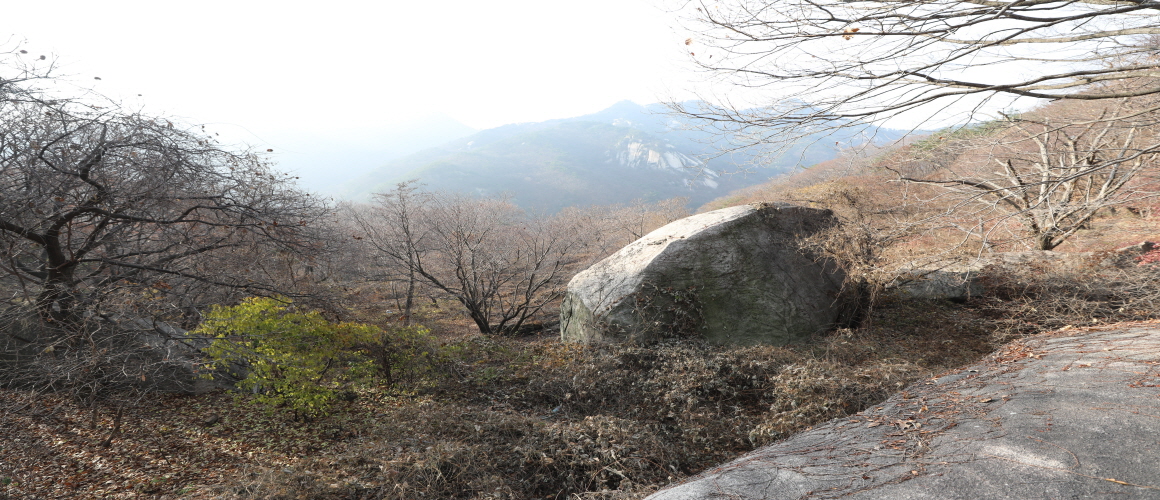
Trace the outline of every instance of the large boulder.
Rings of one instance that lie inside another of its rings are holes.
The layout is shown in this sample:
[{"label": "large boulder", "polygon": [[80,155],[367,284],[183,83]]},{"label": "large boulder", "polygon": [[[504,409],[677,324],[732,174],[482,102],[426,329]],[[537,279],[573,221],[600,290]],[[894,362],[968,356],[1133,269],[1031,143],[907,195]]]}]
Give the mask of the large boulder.
[{"label": "large boulder", "polygon": [[779,204],[734,206],[681,219],[656,230],[575,276],[570,282],[561,311],[561,334],[564,341],[585,342],[638,340],[649,341],[672,337],[699,337],[715,343],[744,344],[784,344],[802,341],[847,319],[854,303],[845,289],[845,274],[832,260],[804,250],[801,240],[838,224],[830,211]]}]

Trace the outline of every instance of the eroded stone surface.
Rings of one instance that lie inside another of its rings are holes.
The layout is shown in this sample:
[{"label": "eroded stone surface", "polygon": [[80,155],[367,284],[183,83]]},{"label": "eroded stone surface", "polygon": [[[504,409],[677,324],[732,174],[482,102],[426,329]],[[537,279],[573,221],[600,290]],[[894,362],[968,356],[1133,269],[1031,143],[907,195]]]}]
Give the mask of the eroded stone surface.
[{"label": "eroded stone surface", "polygon": [[577,275],[570,282],[561,312],[561,332],[564,341],[639,340],[670,336],[699,336],[714,342],[744,344],[796,342],[840,322],[851,307],[843,295],[845,275],[833,262],[802,251],[801,239],[833,226],[837,222],[829,211],[785,205],[747,205],[718,210],[675,221],[643,237]]},{"label": "eroded stone surface", "polygon": [[1008,345],[983,363],[934,380],[916,384],[878,406],[851,417],[841,418],[751,453],[678,486],[654,494],[649,500],[845,498],[872,499],[1160,498],[1160,327],[1154,324],[1137,324],[1092,331],[1073,330],[1042,335]]},{"label": "eroded stone surface", "polygon": [[905,299],[967,299],[987,294],[983,278],[987,276],[1001,276],[1006,273],[1049,269],[1078,271],[1094,268],[1130,267],[1139,265],[1138,257],[1155,249],[1156,243],[1144,241],[1137,244],[1127,246],[1110,251],[1092,252],[1061,252],[1041,250],[997,253],[965,262],[928,266],[901,273],[895,281],[888,286],[888,291],[898,298]]}]

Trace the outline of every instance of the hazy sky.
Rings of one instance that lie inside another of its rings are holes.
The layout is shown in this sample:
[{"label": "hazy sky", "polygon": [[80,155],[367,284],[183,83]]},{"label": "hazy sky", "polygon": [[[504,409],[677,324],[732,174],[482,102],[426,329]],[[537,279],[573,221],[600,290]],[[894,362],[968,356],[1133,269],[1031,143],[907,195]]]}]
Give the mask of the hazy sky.
[{"label": "hazy sky", "polygon": [[[0,19],[0,38],[22,45],[33,57],[43,54],[58,63],[57,73],[151,114],[167,115],[220,132],[228,142],[275,149],[275,158],[285,170],[301,173],[312,189],[342,180],[335,169],[367,171],[384,163],[375,149],[402,122],[439,112],[477,129],[593,113],[625,98],[644,104],[670,99],[687,99],[696,80],[684,42],[689,34],[673,28],[676,16],[657,7],[661,0],[417,0],[292,2],[265,0],[139,1],[117,0],[7,1]],[[742,95],[729,89],[731,99]]]},{"label": "hazy sky", "polygon": [[477,129],[593,113],[626,98],[644,105],[671,97],[687,98],[685,37],[669,28],[675,18],[648,0],[526,0],[350,1],[294,2],[263,0],[143,1],[31,0],[6,3],[0,19],[0,42],[18,43],[34,57],[43,54],[58,62],[58,74],[152,114],[167,115],[220,132],[227,142],[272,149],[281,169],[298,173],[307,187],[321,190],[384,163],[377,150],[402,122],[439,112]]},{"label": "hazy sky", "polygon": [[182,116],[196,122],[217,122],[244,126],[258,132],[288,128],[300,132],[377,126],[439,111],[475,128],[592,113],[624,98],[647,104],[682,86],[682,36],[668,28],[672,17],[645,0],[349,1],[301,2],[232,0],[187,2],[46,0],[7,3],[0,21],[0,33],[26,40],[27,51],[58,57],[61,72],[82,81],[100,76],[95,88],[105,94],[133,98],[139,93],[149,110]]}]

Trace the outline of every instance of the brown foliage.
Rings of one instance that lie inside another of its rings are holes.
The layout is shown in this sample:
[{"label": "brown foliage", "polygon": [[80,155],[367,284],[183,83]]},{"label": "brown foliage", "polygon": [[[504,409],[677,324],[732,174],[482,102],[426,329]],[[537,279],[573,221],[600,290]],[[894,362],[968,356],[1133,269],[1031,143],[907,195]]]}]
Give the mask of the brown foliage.
[{"label": "brown foliage", "polygon": [[939,193],[925,202],[946,209],[937,218],[951,223],[990,246],[1026,242],[1034,249],[1051,250],[1089,225],[1096,215],[1112,207],[1136,205],[1157,195],[1155,181],[1160,139],[1155,132],[1158,118],[1155,99],[1137,98],[1093,102],[1060,102],[1032,112],[950,132],[906,149],[882,164],[902,181],[936,187]]},{"label": "brown foliage", "polygon": [[647,232],[684,215],[683,200],[668,200],[656,203],[568,209],[554,215],[528,214],[506,199],[483,199],[456,194],[423,192],[410,183],[401,183],[395,191],[378,195],[377,203],[371,206],[351,206],[347,212],[357,238],[365,243],[361,250],[378,261],[366,266],[376,281],[394,289],[394,296],[403,295],[402,321],[411,320],[416,294],[423,288],[458,302],[482,334],[512,334],[525,332],[525,325],[552,321],[550,311],[558,302],[570,276]]},{"label": "brown foliage", "polygon": [[457,498],[555,498],[634,499],[763,444],[872,405],[915,381],[976,361],[1010,338],[1051,329],[1160,317],[1157,269],[1148,265],[1098,269],[1082,266],[1001,273],[990,282],[991,296],[959,304],[943,301],[883,301],[862,326],[821,336],[813,344],[789,347],[723,347],[684,341],[647,346],[624,345],[580,346],[545,340],[474,337],[438,347],[428,379],[407,392],[375,391],[360,394],[340,413],[308,423],[290,421],[287,415],[264,415],[221,395],[144,400],[125,407],[123,432],[113,437],[114,411],[101,408],[96,428],[89,429],[89,411],[70,399],[4,390],[4,433],[13,445],[0,449],[0,480],[11,479],[4,493],[23,498],[47,497],[62,486],[49,478],[65,478],[70,489],[117,498],[147,493],[162,498]]},{"label": "brown foliage", "polygon": [[[33,471],[56,467],[91,467],[117,453],[143,457],[98,474],[70,476],[75,488],[129,497],[144,488],[163,497],[202,498],[417,498],[636,498],[765,443],[878,402],[912,381],[978,357],[991,349],[987,336],[971,326],[977,319],[944,306],[902,304],[878,309],[873,328],[835,332],[810,346],[729,348],[683,341],[649,346],[566,346],[551,340],[474,339],[445,345],[420,395],[387,391],[363,393],[342,412],[310,423],[291,422],[288,415],[267,416],[219,395],[140,401],[126,408],[124,431],[107,450],[99,447],[112,425],[112,412],[103,409],[97,432],[79,434],[69,430],[84,425],[88,414],[69,400],[35,395],[25,402],[52,402],[55,414],[16,404],[5,406],[6,435],[39,450],[33,463],[5,448],[0,459],[8,468],[0,471],[16,481],[7,491],[29,497],[50,494],[54,483],[36,480]],[[949,331],[933,337],[926,328],[930,324],[946,324]],[[179,476],[170,469],[185,462],[199,464]],[[83,446],[86,458],[79,463],[70,456]],[[6,391],[7,398],[24,398],[20,391]]]}]

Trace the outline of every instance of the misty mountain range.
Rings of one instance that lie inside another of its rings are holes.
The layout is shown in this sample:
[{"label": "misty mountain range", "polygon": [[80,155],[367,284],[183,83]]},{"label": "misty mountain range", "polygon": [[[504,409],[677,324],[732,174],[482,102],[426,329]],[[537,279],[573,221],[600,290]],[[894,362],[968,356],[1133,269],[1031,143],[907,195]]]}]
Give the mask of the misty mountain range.
[{"label": "misty mountain range", "polygon": [[[568,206],[625,203],[635,200],[652,201],[685,196],[691,209],[734,190],[761,183],[800,164],[806,166],[833,158],[839,153],[833,142],[850,139],[846,137],[811,138],[788,151],[768,168],[748,175],[737,173],[747,157],[705,159],[715,153],[717,136],[687,127],[661,104],[642,106],[626,100],[600,112],[579,117],[502,126],[447,140],[441,144],[395,158],[383,157],[382,165],[328,191],[338,197],[359,201],[369,200],[371,193],[389,191],[399,182],[417,178],[427,189],[468,192],[486,196],[505,195],[527,210],[554,212]],[[424,136],[430,142],[442,132],[450,134],[466,129],[443,122],[440,127],[429,127]],[[893,140],[903,134],[881,130],[875,135],[880,140]]]}]

